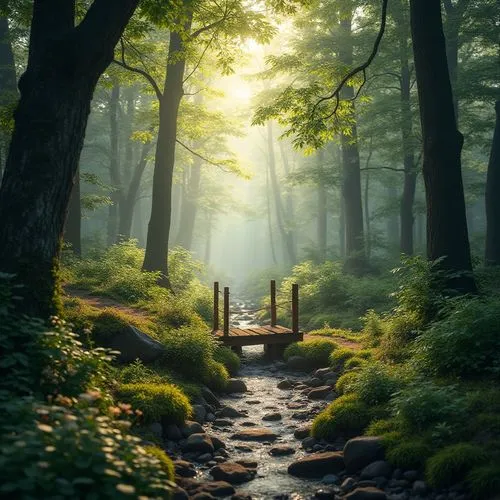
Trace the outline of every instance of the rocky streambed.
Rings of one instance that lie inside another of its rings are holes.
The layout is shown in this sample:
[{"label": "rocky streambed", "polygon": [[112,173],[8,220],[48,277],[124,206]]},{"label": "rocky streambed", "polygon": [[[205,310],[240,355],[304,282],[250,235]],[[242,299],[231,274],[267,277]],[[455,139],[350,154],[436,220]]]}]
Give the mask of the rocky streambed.
[{"label": "rocky streambed", "polygon": [[337,395],[333,391],[337,375],[328,369],[321,369],[311,374],[298,371],[282,362],[265,361],[261,346],[244,349],[239,377],[230,381],[228,394],[218,398],[205,387],[195,407],[194,420],[181,428],[173,425],[165,426],[161,429],[167,451],[174,460],[178,487],[174,499],[210,499],[215,498],[250,499],[288,499],[411,500],[464,500],[468,498],[460,486],[441,492],[433,492],[428,489],[419,472],[395,470],[384,460],[383,448],[378,438],[361,437],[346,441],[341,435],[334,443],[320,442],[309,436],[311,421]]}]

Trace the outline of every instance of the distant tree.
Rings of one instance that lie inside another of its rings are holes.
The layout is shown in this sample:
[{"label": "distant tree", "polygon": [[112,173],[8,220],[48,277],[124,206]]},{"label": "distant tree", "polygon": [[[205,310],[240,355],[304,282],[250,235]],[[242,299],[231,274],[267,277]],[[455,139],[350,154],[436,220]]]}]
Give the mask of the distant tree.
[{"label": "distant tree", "polygon": [[26,313],[45,317],[56,311],[58,261],[65,218],[84,137],[93,91],[100,76],[112,60],[114,48],[137,5],[138,0],[94,0],[80,23],[75,28],[75,0],[34,0],[27,70],[19,80],[20,100],[15,113],[15,124],[0,193],[0,271],[15,274],[17,282],[25,286],[18,292],[25,298],[21,306]]}]

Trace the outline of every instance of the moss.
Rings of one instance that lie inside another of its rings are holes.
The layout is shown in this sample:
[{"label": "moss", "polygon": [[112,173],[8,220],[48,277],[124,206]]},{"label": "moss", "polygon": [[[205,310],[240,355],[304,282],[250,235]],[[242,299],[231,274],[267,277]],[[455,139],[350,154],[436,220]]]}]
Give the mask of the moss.
[{"label": "moss", "polygon": [[386,451],[391,449],[397,446],[407,438],[403,433],[397,430],[394,430],[381,434],[380,437],[382,439],[382,443]]},{"label": "moss", "polygon": [[226,368],[231,376],[236,375],[239,370],[241,362],[239,356],[235,353],[229,348],[224,346],[217,346],[214,353],[214,360],[223,364]]},{"label": "moss", "polygon": [[212,361],[208,363],[208,364],[203,375],[203,383],[207,385],[211,389],[217,392],[222,392],[225,388],[227,384],[229,378],[229,374],[227,370],[223,364],[216,361]]},{"label": "moss", "polygon": [[307,341],[290,344],[286,349],[284,353],[284,358],[286,360],[293,356],[300,356],[305,358],[311,368],[316,368],[328,366],[330,354],[335,351],[337,347],[336,343],[327,339],[313,339]]},{"label": "moss", "polygon": [[354,394],[348,394],[340,397],[332,403],[314,419],[311,433],[315,438],[320,439],[332,440],[341,435],[354,435],[364,430],[372,418],[369,408]]},{"label": "moss", "polygon": [[343,367],[347,370],[351,370],[355,368],[363,367],[367,364],[367,360],[362,358],[363,357],[355,356],[346,361]]},{"label": "moss", "polygon": [[153,456],[158,459],[163,469],[167,474],[170,481],[173,481],[175,477],[175,469],[174,465],[172,461],[163,450],[158,447],[154,446],[147,446],[144,448],[147,454]]},{"label": "moss", "polygon": [[467,476],[466,481],[470,489],[472,496],[478,500],[492,497],[500,491],[500,462],[474,467]]},{"label": "moss", "polygon": [[406,470],[419,469],[424,466],[427,459],[432,453],[432,448],[423,440],[418,438],[414,439],[405,438],[402,441],[395,445],[390,446],[386,454],[387,460],[395,467]]},{"label": "moss", "polygon": [[355,356],[357,352],[353,349],[347,348],[339,348],[332,352],[329,358],[330,365],[335,368],[342,368],[347,360],[351,359]]},{"label": "moss", "polygon": [[117,395],[118,399],[130,404],[143,412],[143,417],[145,422],[153,422],[162,419],[167,422],[171,423],[182,424],[192,413],[192,408],[188,398],[177,386],[170,384],[163,384],[159,385],[155,384],[139,383],[135,384],[125,384],[120,386]]},{"label": "moss", "polygon": [[469,443],[458,443],[446,447],[439,451],[427,461],[426,470],[426,479],[431,486],[437,488],[441,488],[450,486],[457,482],[461,481],[471,469],[485,461],[486,455],[482,448],[477,445]]},{"label": "moss", "polygon": [[371,423],[366,430],[364,434],[371,436],[380,436],[398,430],[398,423],[393,419],[379,419],[381,420],[376,420]]},{"label": "moss", "polygon": [[335,386],[336,392],[342,395],[350,393],[354,391],[354,385],[357,379],[358,379],[359,373],[355,371],[349,371],[340,376],[337,381]]}]

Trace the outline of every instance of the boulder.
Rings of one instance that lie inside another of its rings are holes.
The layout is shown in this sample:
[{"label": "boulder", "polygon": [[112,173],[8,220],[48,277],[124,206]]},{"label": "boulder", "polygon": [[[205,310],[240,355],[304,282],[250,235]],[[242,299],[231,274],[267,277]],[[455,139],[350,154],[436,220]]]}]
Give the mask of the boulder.
[{"label": "boulder", "polygon": [[225,481],[231,484],[241,484],[250,480],[253,478],[254,474],[249,470],[240,464],[227,462],[218,465],[214,467],[209,472],[216,481]]},{"label": "boulder", "polygon": [[277,384],[277,388],[284,390],[292,389],[293,387],[293,385],[291,381],[287,379],[284,379]]},{"label": "boulder", "polygon": [[323,379],[330,377],[334,377],[336,373],[332,371],[331,368],[320,368],[315,371],[314,375],[316,378]]},{"label": "boulder", "polygon": [[203,405],[199,404],[194,404],[193,406],[192,404],[193,412],[193,420],[199,423],[202,424],[206,421],[205,420],[207,412]]},{"label": "boulder", "polygon": [[304,371],[308,370],[308,364],[307,359],[301,356],[290,356],[292,357],[288,358],[287,363],[288,368],[295,370]]},{"label": "boulder", "polygon": [[210,436],[210,437],[214,446],[214,450],[218,450],[226,448],[226,444],[221,439],[216,436]]},{"label": "boulder", "polygon": [[269,429],[265,428],[257,428],[253,429],[249,429],[243,430],[231,436],[231,438],[235,440],[248,441],[269,441],[271,442],[276,440],[278,436],[273,432]]},{"label": "boulder", "polygon": [[181,440],[183,436],[178,426],[174,424],[168,424],[164,429],[165,436],[167,440],[173,441],[177,441]]},{"label": "boulder", "polygon": [[154,422],[150,424],[149,428],[152,434],[154,434],[156,437],[161,438],[163,434],[164,430],[162,424],[159,422]]},{"label": "boulder", "polygon": [[234,424],[234,422],[233,421],[228,419],[216,418],[214,422],[213,423],[214,426],[218,427],[222,427],[233,426]]},{"label": "boulder", "polygon": [[311,428],[311,426],[305,426],[295,429],[294,433],[294,437],[297,439],[301,440],[306,438],[310,436]]},{"label": "boulder", "polygon": [[258,465],[258,462],[254,460],[248,459],[239,459],[241,460],[236,460],[236,464],[237,463],[248,469],[257,469]]},{"label": "boulder", "polygon": [[384,459],[384,450],[381,439],[378,437],[357,437],[347,441],[343,451],[346,468],[349,472],[355,472],[365,467],[373,462]]},{"label": "boulder", "polygon": [[380,477],[390,478],[392,473],[392,466],[388,462],[381,460],[372,462],[372,463],[363,468],[361,475],[361,479],[370,479]]},{"label": "boulder", "polygon": [[273,456],[283,456],[292,455],[295,453],[295,449],[293,447],[285,445],[278,445],[273,447],[269,450],[269,454]]},{"label": "boulder", "polygon": [[175,474],[178,476],[186,478],[187,477],[192,477],[196,476],[196,470],[193,465],[189,462],[184,460],[176,460],[173,462],[175,469]]},{"label": "boulder", "polygon": [[277,421],[282,420],[282,415],[278,412],[273,412],[263,416],[262,419],[264,421]]},{"label": "boulder", "polygon": [[427,485],[424,481],[420,480],[418,480],[413,483],[412,490],[412,494],[422,496],[426,494],[428,489]]},{"label": "boulder", "polygon": [[182,488],[176,485],[173,489],[171,498],[173,499],[171,500],[188,500],[189,496],[186,491]]},{"label": "boulder", "polygon": [[312,400],[320,400],[325,399],[327,395],[331,392],[331,387],[329,386],[320,386],[310,390],[308,393],[308,398]]},{"label": "boulder", "polygon": [[301,444],[302,448],[306,449],[310,449],[314,447],[317,443],[316,439],[314,437],[310,436],[302,440]]},{"label": "boulder", "polygon": [[139,359],[145,363],[150,363],[156,360],[164,354],[165,350],[162,344],[133,326],[127,325],[122,329],[105,341],[105,346],[121,352],[117,359],[119,363],[129,363]]},{"label": "boulder", "polygon": [[225,481],[212,481],[203,483],[197,488],[193,492],[194,494],[201,493],[207,493],[215,497],[226,497],[234,494],[235,490],[233,486],[229,483]]},{"label": "boulder", "polygon": [[321,453],[311,454],[291,463],[288,468],[288,473],[296,477],[313,478],[321,478],[328,474],[337,473],[341,471],[345,468],[342,454],[338,452],[323,452]]},{"label": "boulder", "polygon": [[188,437],[193,434],[199,434],[204,433],[204,431],[202,427],[198,422],[190,421],[186,421],[181,429],[181,432],[183,436],[187,438]]},{"label": "boulder", "polygon": [[387,496],[385,492],[381,490],[374,487],[362,487],[355,489],[344,497],[342,497],[346,500],[387,500]]},{"label": "boulder", "polygon": [[312,377],[312,378],[305,380],[304,382],[307,386],[312,387],[320,387],[322,384],[322,382],[320,378],[316,377]]},{"label": "boulder", "polygon": [[212,453],[214,452],[214,446],[211,438],[205,434],[198,433],[200,434],[193,434],[188,437],[185,443],[182,447],[184,452]]},{"label": "boulder", "polygon": [[234,378],[230,378],[227,383],[225,390],[225,392],[230,393],[242,393],[247,392],[247,388],[245,382],[241,379]]},{"label": "boulder", "polygon": [[201,390],[201,396],[211,405],[217,408],[218,408],[222,405],[221,404],[219,400],[208,387],[202,385]]},{"label": "boulder", "polygon": [[225,406],[217,412],[216,415],[219,418],[235,418],[242,417],[246,416],[246,414],[242,412],[241,412],[234,408],[229,406]]}]

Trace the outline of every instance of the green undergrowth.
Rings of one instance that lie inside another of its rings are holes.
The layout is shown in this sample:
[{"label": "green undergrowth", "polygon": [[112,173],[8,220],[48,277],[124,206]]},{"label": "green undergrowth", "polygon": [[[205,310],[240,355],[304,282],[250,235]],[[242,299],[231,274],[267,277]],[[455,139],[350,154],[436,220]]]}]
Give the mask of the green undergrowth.
[{"label": "green undergrowth", "polygon": [[310,368],[316,368],[329,366],[328,365],[331,353],[335,351],[337,347],[337,344],[330,340],[317,338],[291,344],[285,349],[284,355],[285,361],[294,356],[299,356],[304,358]]},{"label": "green undergrowth", "polygon": [[[364,315],[360,338],[363,349],[337,348],[330,353],[330,366],[339,373],[335,390],[340,396],[314,419],[312,433],[315,437],[330,440],[362,433],[381,437],[386,453],[386,458],[396,469],[421,471],[430,486],[439,490],[464,481],[471,498],[484,499],[499,491],[498,475],[500,463],[500,298],[489,285],[487,295],[457,298],[447,295],[442,273],[436,267],[439,263],[430,264],[418,258],[407,260],[394,274],[399,285],[394,293],[395,307],[385,312],[370,310]],[[330,328],[331,336],[338,336],[338,331]]]}]

